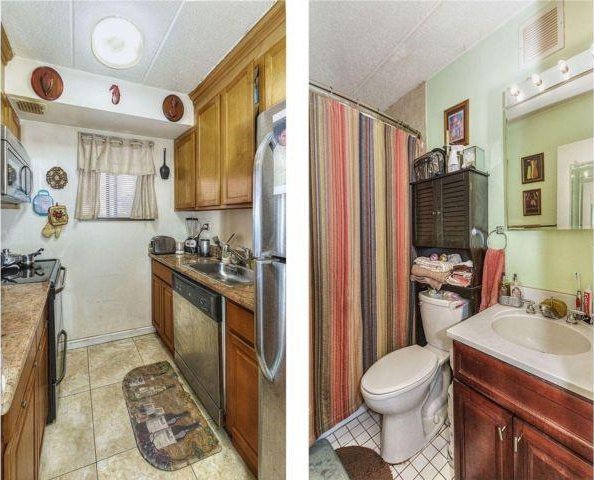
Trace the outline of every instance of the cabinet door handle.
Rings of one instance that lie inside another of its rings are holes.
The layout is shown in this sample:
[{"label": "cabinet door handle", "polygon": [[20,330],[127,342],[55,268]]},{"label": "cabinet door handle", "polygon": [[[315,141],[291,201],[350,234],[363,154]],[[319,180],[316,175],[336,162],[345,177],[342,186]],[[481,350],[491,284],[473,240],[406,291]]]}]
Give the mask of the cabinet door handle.
[{"label": "cabinet door handle", "polygon": [[517,453],[518,451],[518,446],[523,436],[523,434],[518,435],[520,436],[514,436],[514,453]]},{"label": "cabinet door handle", "polygon": [[497,425],[497,430],[500,442],[504,440],[503,436],[505,431],[507,427],[508,426],[502,426],[504,427],[498,426]]},{"label": "cabinet door handle", "polygon": [[36,368],[38,365],[38,361],[35,361],[33,366]]},{"label": "cabinet door handle", "polygon": [[21,407],[23,408],[27,408],[26,407],[28,403],[27,400],[23,400],[21,403]]}]

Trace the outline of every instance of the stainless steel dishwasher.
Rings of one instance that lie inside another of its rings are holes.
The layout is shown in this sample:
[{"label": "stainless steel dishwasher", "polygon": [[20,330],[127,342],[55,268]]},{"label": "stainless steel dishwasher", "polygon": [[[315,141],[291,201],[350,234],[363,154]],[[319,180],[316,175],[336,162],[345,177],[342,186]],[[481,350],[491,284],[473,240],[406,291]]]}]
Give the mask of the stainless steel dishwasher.
[{"label": "stainless steel dishwasher", "polygon": [[184,277],[174,273],[173,278],[174,335],[175,361],[181,372],[208,412],[219,426],[222,422],[224,410],[223,393],[223,361],[222,348],[223,340],[222,317],[222,296]]}]

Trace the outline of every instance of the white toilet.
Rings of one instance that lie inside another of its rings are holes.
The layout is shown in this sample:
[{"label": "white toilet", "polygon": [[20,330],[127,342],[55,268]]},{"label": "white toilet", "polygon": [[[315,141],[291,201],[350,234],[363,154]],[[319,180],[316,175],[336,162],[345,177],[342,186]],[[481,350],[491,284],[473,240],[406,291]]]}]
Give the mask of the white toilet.
[{"label": "white toilet", "polygon": [[429,343],[424,347],[414,345],[395,351],[385,356],[372,365],[364,375],[361,382],[362,395],[368,407],[372,410],[383,415],[381,455],[386,462],[391,464],[403,462],[425,447],[442,426],[447,416],[447,402],[448,388],[451,382],[451,370],[449,364],[449,357],[452,344],[446,333],[447,328],[468,317],[468,301],[458,298],[449,292],[424,291],[419,294],[421,317],[426,339]]}]

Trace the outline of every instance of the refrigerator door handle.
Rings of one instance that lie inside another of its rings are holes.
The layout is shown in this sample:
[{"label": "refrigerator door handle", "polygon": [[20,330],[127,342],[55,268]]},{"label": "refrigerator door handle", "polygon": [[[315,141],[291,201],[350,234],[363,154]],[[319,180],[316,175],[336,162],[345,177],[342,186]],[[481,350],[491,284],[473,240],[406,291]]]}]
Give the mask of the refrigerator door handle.
[{"label": "refrigerator door handle", "polygon": [[[270,260],[256,261],[256,310],[255,314],[256,334],[256,355],[261,372],[268,381],[273,382],[277,375],[284,356],[286,323],[285,312],[285,285],[284,264]],[[267,361],[264,322],[266,314],[266,301],[270,306],[270,301],[274,297],[277,301],[275,310],[276,316],[276,334],[274,340],[275,345],[274,356],[270,365]],[[272,268],[275,279],[274,283],[276,290],[271,296],[266,290],[266,270]]]},{"label": "refrigerator door handle", "polygon": [[268,133],[257,148],[254,160],[253,181],[253,230],[254,256],[257,258],[262,256],[262,208],[263,176],[263,165],[265,156],[265,152],[273,138],[273,133]]}]

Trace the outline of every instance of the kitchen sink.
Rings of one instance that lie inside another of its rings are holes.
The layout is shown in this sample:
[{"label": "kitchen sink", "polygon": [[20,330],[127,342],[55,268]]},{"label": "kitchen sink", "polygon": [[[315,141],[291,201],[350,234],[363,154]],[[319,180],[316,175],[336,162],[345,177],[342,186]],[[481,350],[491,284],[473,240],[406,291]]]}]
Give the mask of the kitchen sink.
[{"label": "kitchen sink", "polygon": [[542,317],[520,313],[516,314],[505,314],[493,321],[492,327],[496,334],[510,342],[532,350],[555,355],[576,355],[588,352],[591,348],[591,342],[587,337],[562,321],[556,321]]},{"label": "kitchen sink", "polygon": [[197,271],[224,283],[229,284],[250,284],[254,282],[254,271],[247,268],[235,265],[224,264],[220,262],[197,262],[186,265],[189,267]]}]

